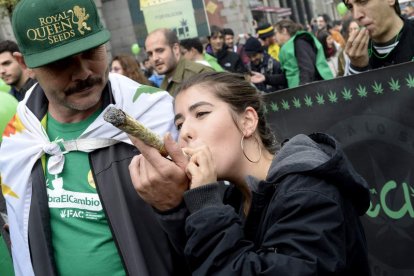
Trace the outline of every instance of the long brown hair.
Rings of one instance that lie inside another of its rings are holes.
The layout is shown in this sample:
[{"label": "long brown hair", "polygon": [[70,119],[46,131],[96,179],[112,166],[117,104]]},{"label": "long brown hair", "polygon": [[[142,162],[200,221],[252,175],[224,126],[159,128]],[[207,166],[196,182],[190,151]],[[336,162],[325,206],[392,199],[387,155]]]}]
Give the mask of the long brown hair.
[{"label": "long brown hair", "polygon": [[120,64],[124,73],[124,75],[137,82],[141,84],[150,85],[151,85],[150,81],[146,78],[144,74],[141,70],[138,65],[138,63],[133,56],[126,54],[121,54],[119,55],[118,55],[113,58],[111,63],[116,60],[119,61]]},{"label": "long brown hair", "polygon": [[275,28],[278,32],[282,32],[283,28],[285,28],[290,36],[292,37],[293,36],[299,31],[304,30],[303,26],[289,19],[284,19],[282,20],[281,20],[275,24]]}]

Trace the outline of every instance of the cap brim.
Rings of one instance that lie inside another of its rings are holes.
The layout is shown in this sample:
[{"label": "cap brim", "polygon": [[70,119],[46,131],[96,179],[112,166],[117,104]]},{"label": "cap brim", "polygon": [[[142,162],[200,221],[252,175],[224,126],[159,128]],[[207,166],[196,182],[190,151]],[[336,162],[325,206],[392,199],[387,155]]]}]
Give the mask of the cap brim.
[{"label": "cap brim", "polygon": [[261,39],[265,39],[269,37],[271,37],[275,35],[274,33],[271,33],[267,34],[259,35],[260,40]]},{"label": "cap brim", "polygon": [[25,62],[28,67],[31,68],[39,67],[56,61],[79,53],[96,47],[101,45],[109,41],[110,37],[110,33],[107,29],[103,29],[97,33],[90,35],[86,37],[82,37],[77,40],[61,46],[57,47],[41,53],[37,53],[32,55],[24,55]]}]

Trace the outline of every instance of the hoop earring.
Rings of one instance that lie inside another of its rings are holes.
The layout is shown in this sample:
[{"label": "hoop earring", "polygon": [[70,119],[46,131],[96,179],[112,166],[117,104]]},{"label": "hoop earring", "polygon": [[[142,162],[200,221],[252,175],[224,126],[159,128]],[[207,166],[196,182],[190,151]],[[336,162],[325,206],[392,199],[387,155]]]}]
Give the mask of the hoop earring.
[{"label": "hoop earring", "polygon": [[247,160],[251,162],[252,163],[257,163],[261,160],[262,152],[258,138],[255,135],[254,137],[257,143],[257,144],[259,151],[259,158],[256,160],[251,160],[247,155],[245,152],[244,147],[244,141],[245,135],[243,134],[242,138],[240,143],[242,151]]}]

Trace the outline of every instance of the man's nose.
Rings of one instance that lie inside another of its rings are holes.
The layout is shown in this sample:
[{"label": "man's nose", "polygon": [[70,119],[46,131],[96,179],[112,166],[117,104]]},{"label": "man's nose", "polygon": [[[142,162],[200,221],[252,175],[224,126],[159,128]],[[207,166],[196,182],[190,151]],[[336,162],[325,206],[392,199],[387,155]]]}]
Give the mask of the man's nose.
[{"label": "man's nose", "polygon": [[89,63],[87,60],[83,59],[81,55],[80,54],[72,57],[71,58],[71,64],[73,69],[72,78],[73,81],[81,80],[85,80],[86,79],[90,76],[92,72],[89,68]]},{"label": "man's nose", "polygon": [[355,5],[354,5],[352,10],[352,14],[355,19],[358,20],[364,16],[363,9],[364,8],[359,7]]}]

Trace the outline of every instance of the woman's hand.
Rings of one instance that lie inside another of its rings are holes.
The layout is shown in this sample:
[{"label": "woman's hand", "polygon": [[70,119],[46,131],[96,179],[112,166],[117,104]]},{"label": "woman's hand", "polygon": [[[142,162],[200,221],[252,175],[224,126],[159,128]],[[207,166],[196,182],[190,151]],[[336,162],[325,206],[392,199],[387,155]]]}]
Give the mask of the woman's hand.
[{"label": "woman's hand", "polygon": [[131,179],[135,189],[142,199],[155,208],[161,211],[165,211],[173,208],[177,206],[182,202],[184,191],[188,190],[189,184],[189,180],[185,172],[188,162],[188,158],[183,152],[180,147],[172,138],[168,133],[164,138],[165,147],[172,161],[164,157],[155,149],[145,144],[140,140],[130,136],[131,142],[140,150],[141,154],[133,158],[129,167]]},{"label": "woman's hand", "polygon": [[190,158],[189,162],[186,169],[187,176],[190,178],[190,189],[191,189],[217,181],[217,172],[215,164],[213,160],[211,152],[207,145],[203,145],[197,148],[183,148],[183,150]]}]

